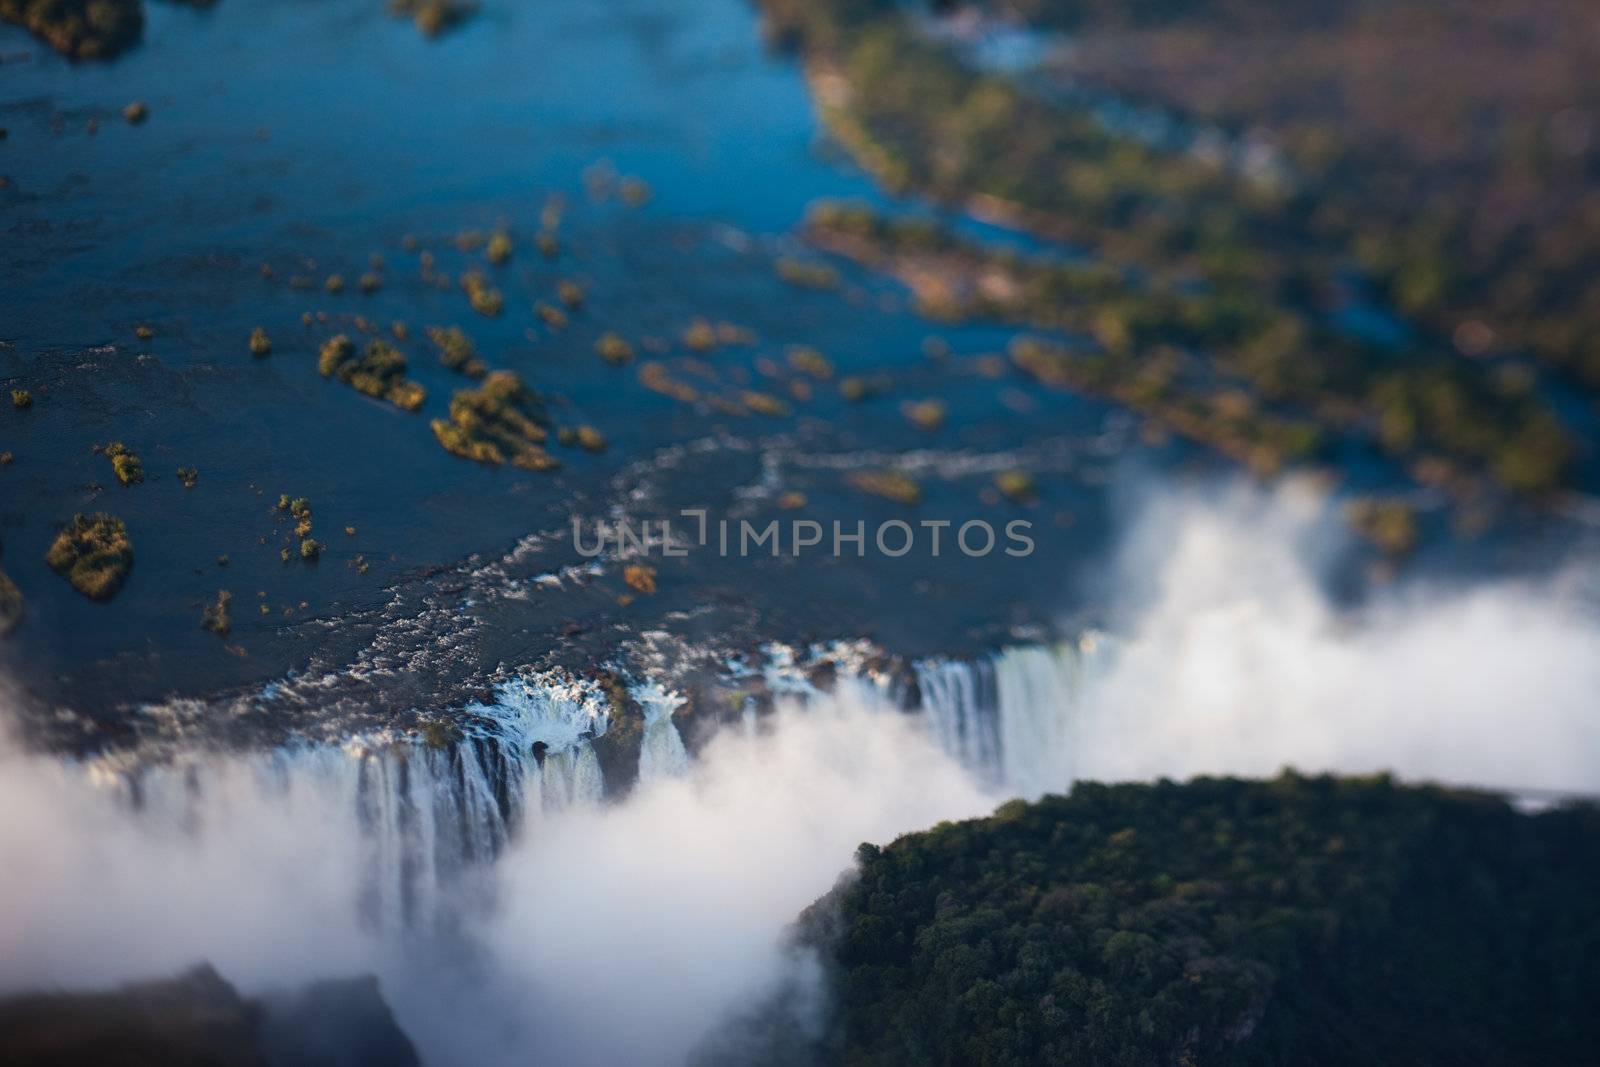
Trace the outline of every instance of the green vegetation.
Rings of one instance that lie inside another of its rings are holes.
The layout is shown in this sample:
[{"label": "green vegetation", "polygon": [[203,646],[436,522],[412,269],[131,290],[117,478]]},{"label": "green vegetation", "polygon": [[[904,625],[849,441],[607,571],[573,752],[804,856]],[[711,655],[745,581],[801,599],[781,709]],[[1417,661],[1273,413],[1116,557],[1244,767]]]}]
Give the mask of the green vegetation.
[{"label": "green vegetation", "polygon": [[510,236],[503,231],[497,231],[489,238],[486,248],[486,255],[490,262],[497,265],[501,265],[509,261],[513,252],[513,246]]},{"label": "green vegetation", "polygon": [[579,447],[594,453],[603,452],[608,446],[607,440],[599,430],[592,426],[586,424],[573,427],[563,427],[558,430],[557,438],[564,445]]},{"label": "green vegetation", "polygon": [[851,402],[859,402],[884,395],[890,390],[890,384],[887,378],[881,375],[864,376],[860,375],[846,375],[839,380],[839,392],[844,399]]},{"label": "green vegetation", "polygon": [[1018,338],[1009,348],[1014,364],[1044,384],[1112,397],[1168,428],[1246,464],[1259,473],[1272,474],[1289,464],[1313,457],[1322,445],[1322,432],[1315,422],[1260,410],[1252,395],[1237,388],[1200,385],[1177,387],[1185,367],[1183,352],[1168,347],[1140,358],[1128,353],[1087,352],[1033,338]]},{"label": "green vegetation", "polygon": [[474,344],[466,334],[456,326],[445,329],[431,326],[427,331],[427,337],[440,349],[440,360],[446,368],[474,379],[482,379],[488,372],[488,367],[477,354]]},{"label": "green vegetation", "polygon": [[46,561],[49,567],[64,577],[83,595],[96,600],[107,600],[120,589],[133,565],[133,549],[123,520],[104,514],[95,514],[90,516],[78,515],[60,531],[47,552]]},{"label": "green vegetation", "polygon": [[396,16],[411,18],[419,31],[429,38],[437,37],[462,22],[477,10],[477,5],[467,0],[389,0],[389,11]]},{"label": "green vegetation", "polygon": [[1349,523],[1359,534],[1385,553],[1392,556],[1404,556],[1414,548],[1419,537],[1414,509],[1406,500],[1390,498],[1364,498],[1351,501],[1346,507],[1346,516]]},{"label": "green vegetation", "polygon": [[716,335],[713,327],[708,321],[701,319],[696,319],[685,331],[682,337],[683,344],[692,351],[703,352],[709,351],[716,346]]},{"label": "green vegetation", "polygon": [[994,479],[995,488],[1005,497],[1015,503],[1024,504],[1033,503],[1037,498],[1037,487],[1034,477],[1028,472],[1018,468],[999,472]]},{"label": "green vegetation", "polygon": [[[1006,803],[991,818],[951,824],[857,851],[858,871],[802,916],[799,939],[822,954],[833,1014],[817,1060],[855,1064],[1250,1064],[1587,1063],[1600,1040],[1600,893],[1600,812],[1590,804],[1522,815],[1498,797],[1366,779],[1308,778],[1287,773],[1273,780],[1199,779],[1187,784],[1077,785],[1069,796]],[[788,1062],[777,1051],[742,1062]]]},{"label": "green vegetation", "polygon": [[857,489],[909,506],[918,504],[921,499],[921,490],[917,482],[904,473],[893,470],[851,472],[847,477],[848,483]]},{"label": "green vegetation", "polygon": [[472,308],[485,317],[497,317],[503,309],[504,299],[499,290],[488,284],[487,278],[479,271],[473,270],[463,274],[461,278],[462,287],[467,292]]},{"label": "green vegetation", "polygon": [[793,411],[788,404],[779,398],[769,393],[753,390],[745,390],[740,393],[740,400],[745,407],[754,412],[768,417],[781,418],[789,416]]},{"label": "green vegetation", "polygon": [[627,586],[641,594],[652,595],[657,593],[656,568],[645,564],[632,563],[625,566],[623,572],[623,579]]},{"label": "green vegetation", "polygon": [[543,301],[537,301],[534,306],[535,314],[548,326],[554,330],[564,329],[568,323],[568,316],[562,309]]},{"label": "green vegetation", "polygon": [[787,354],[787,362],[791,368],[818,381],[828,381],[834,376],[834,368],[832,362],[820,351],[810,346],[798,345],[790,348]]},{"label": "green vegetation", "polygon": [[19,588],[4,570],[0,570],[0,639],[6,638],[21,623],[25,610],[25,600]]},{"label": "green vegetation", "polygon": [[911,424],[924,431],[933,432],[943,428],[947,415],[947,406],[942,400],[931,398],[917,401],[907,401],[902,406],[902,413]]},{"label": "green vegetation", "polygon": [[228,609],[232,596],[228,590],[220,590],[216,601],[203,609],[201,623],[201,627],[223,637],[227,637],[231,630],[231,619]]},{"label": "green vegetation", "polygon": [[635,176],[624,176],[618,184],[618,194],[624,203],[632,207],[637,207],[646,204],[651,199],[653,192],[650,185],[644,180]]},{"label": "green vegetation", "polygon": [[1294,185],[1284,202],[1284,224],[1361,262],[1393,303],[1470,356],[1526,347],[1592,390],[1600,390],[1600,315],[1592,284],[1600,263],[1600,217],[1595,210],[1594,180],[1600,149],[1593,125],[1600,89],[1593,72],[1592,6],[1583,0],[1559,0],[1507,10],[1406,0],[1385,4],[1278,5],[1266,0],[1242,0],[1126,19],[1110,5],[1027,4],[1027,17],[1043,26],[1076,23],[1071,77],[1236,130],[1253,129],[1279,147]]},{"label": "green vegetation", "polygon": [[802,288],[821,290],[833,290],[838,288],[840,284],[839,272],[829,264],[785,257],[775,261],[774,268],[779,278],[792,285]]},{"label": "green vegetation", "polygon": [[708,352],[720,346],[734,346],[754,344],[756,339],[752,330],[727,322],[719,322],[714,324],[705,318],[696,317],[684,331],[681,338],[683,345],[692,351],[703,353]]},{"label": "green vegetation", "polygon": [[531,471],[546,471],[560,465],[542,446],[547,438],[548,419],[542,398],[526,386],[515,373],[499,370],[488,375],[478,389],[458,391],[450,403],[450,419],[433,419],[432,429],[440,444],[449,452],[460,457],[496,466],[506,463]]},{"label": "green vegetation", "polygon": [[596,342],[595,351],[605,361],[613,365],[622,365],[632,361],[634,357],[633,347],[619,335],[608,330]]},{"label": "green vegetation", "polygon": [[695,388],[672,377],[663,363],[653,361],[641,364],[637,373],[638,381],[646,388],[684,403],[696,403],[700,398],[700,394]]},{"label": "green vegetation", "polygon": [[941,319],[989,318],[1084,335],[1081,347],[1027,340],[1012,348],[1016,364],[1044,382],[1112,397],[1173,430],[1268,472],[1309,457],[1330,435],[1371,435],[1380,448],[1449,488],[1482,476],[1513,492],[1537,493],[1561,485],[1575,447],[1548,406],[1527,392],[1508,394],[1483,365],[1438,353],[1389,351],[1342,334],[1311,314],[1269,302],[1253,286],[1212,287],[1118,270],[1101,263],[1064,262],[974,245],[929,219],[888,219],[866,208],[825,202],[811,210],[806,234],[827,248],[898,276],[910,286],[922,312]]},{"label": "green vegetation", "polygon": [[[280,494],[276,507],[279,512],[285,513],[296,521],[291,533],[299,540],[298,552],[303,560],[311,562],[319,558],[323,545],[310,536],[313,529],[312,506],[307,498],[291,498],[286,494]],[[288,563],[292,557],[290,550],[286,547],[279,550],[281,562]]]},{"label": "green vegetation", "polygon": [[141,460],[134,452],[121,442],[113,442],[105,446],[104,453],[111,461],[114,472],[119,482],[126,486],[142,483],[145,478]]},{"label": "green vegetation", "polygon": [[426,396],[425,387],[405,377],[408,364],[406,357],[386,341],[375,337],[369,340],[362,355],[357,357],[355,346],[346,335],[340,334],[330,339],[322,346],[319,357],[319,371],[323,377],[334,377],[369,396],[386,400],[405,411],[414,412],[419,410]]},{"label": "green vegetation", "polygon": [[109,58],[140,39],[144,22],[141,2],[137,0],[0,0],[0,18],[24,27],[63,55],[76,60],[101,59]]},{"label": "green vegetation", "polygon": [[[1102,278],[957,274],[951,310],[998,298],[1008,314],[1051,315],[1052,284],[1065,283],[1082,314],[1103,309],[1095,337],[1135,351],[1182,328],[1210,362],[1249,383],[1264,401],[1303,404],[1320,423],[1382,421],[1417,434],[1406,458],[1456,485],[1482,473],[1512,492],[1537,493],[1562,486],[1574,445],[1551,410],[1531,395],[1504,396],[1479,364],[1450,350],[1482,354],[1486,337],[1520,337],[1563,366],[1600,352],[1600,304],[1585,296],[1600,259],[1600,212],[1580,209],[1570,194],[1584,166],[1552,159],[1543,133],[1505,123],[1486,100],[1463,113],[1505,126],[1495,188],[1513,206],[1517,221],[1505,232],[1479,226],[1478,194],[1440,200],[1436,194],[1461,159],[1401,176],[1402,163],[1381,158],[1453,123],[1418,120],[1345,147],[1337,121],[1301,129],[1292,122],[1303,101],[1330,97],[1321,83],[1281,94],[1285,137],[1304,158],[1303,184],[1267,180],[1114,128],[1088,108],[964,66],[952,51],[918,31],[901,6],[878,0],[764,0],[769,28],[803,55],[831,133],[891,189],[912,189],[1087,246],[1114,269]],[[1264,54],[1288,39],[1367,19],[1368,40],[1384,39],[1374,28],[1416,17],[1443,26],[1418,0],[1384,8],[1317,5],[1318,17],[1303,17],[1262,0],[1234,4],[1152,5],[1162,16],[1127,14],[1145,6],[1025,4],[1019,10],[1046,23],[1063,18],[1106,29],[1179,20],[1185,29],[1225,27],[1229,41],[1257,40]],[[1372,268],[1401,310],[1419,317],[1433,332],[1410,350],[1392,352],[1330,328],[1321,307],[1341,288],[1352,255]],[[1576,16],[1572,0],[1552,0],[1557,17],[1528,31],[1551,48],[1550,28]],[[1452,57],[1443,95],[1469,91],[1471,65]],[[1567,192],[1546,203],[1529,194],[1548,180]],[[1481,261],[1472,281],[1458,281],[1457,258]],[[1110,292],[1074,297],[1072,287],[1110,282]],[[1339,163],[1309,167],[1316,146]],[[1264,118],[1244,107],[1237,129]],[[1437,106],[1419,91],[1406,107]],[[1173,91],[1169,103],[1182,109],[1191,95]],[[1391,39],[1417,40],[1415,32],[1391,30]],[[1257,21],[1286,37],[1256,34]],[[1136,80],[1144,69],[1133,61],[1124,72]]]},{"label": "green vegetation", "polygon": [[192,467],[180,467],[177,471],[177,475],[181,483],[185,489],[192,489],[196,487],[198,479],[198,472],[196,468]]},{"label": "green vegetation", "polygon": [[4,638],[14,631],[21,621],[25,612],[25,602],[21,591],[4,571],[0,569],[0,638]]},{"label": "green vegetation", "polygon": [[31,394],[28,390],[22,389],[12,389],[10,395],[13,408],[20,410],[31,406],[33,402]]}]

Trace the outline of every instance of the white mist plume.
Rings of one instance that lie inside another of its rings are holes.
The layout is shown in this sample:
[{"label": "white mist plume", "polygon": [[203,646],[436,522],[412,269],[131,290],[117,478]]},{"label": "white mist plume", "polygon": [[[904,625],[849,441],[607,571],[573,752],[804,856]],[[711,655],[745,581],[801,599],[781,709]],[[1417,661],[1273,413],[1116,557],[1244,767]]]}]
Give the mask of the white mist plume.
[{"label": "white mist plume", "polygon": [[[493,950],[488,996],[507,1026],[488,1028],[447,1000],[420,1030],[422,1052],[481,1064],[543,1062],[582,1065],[679,1063],[728,1010],[759,994],[783,973],[782,933],[802,909],[833,885],[861,841],[882,841],[944,819],[983,815],[995,805],[909,716],[853,699],[848,685],[821,709],[782,708],[758,735],[729,731],[715,738],[685,776],[645,783],[626,803],[569,814],[524,837],[498,864],[502,908],[477,925],[478,940]],[[410,1007],[410,990],[398,988],[402,1008]],[[472,991],[462,1001],[481,1004],[481,991]]]},{"label": "white mist plume", "polygon": [[276,789],[243,760],[208,762],[204,803],[131,810],[115,791],[95,785],[83,765],[19,754],[10,740],[0,738],[0,991],[57,986],[80,988],[175,972],[207,959],[233,979],[259,985],[369,969],[374,947],[353,921],[361,858],[354,806],[348,797],[332,795],[316,780],[298,780]]},{"label": "white mist plume", "polygon": [[1124,587],[1147,590],[1102,671],[1091,671],[1056,778],[1145,779],[1211,773],[1267,775],[1288,764],[1306,771],[1394,771],[1405,777],[1490,786],[1592,792],[1600,790],[1600,622],[1575,570],[1536,582],[1501,580],[1456,587],[1401,586],[1350,612],[1332,605],[1317,581],[1341,537],[1318,495],[1292,483],[1270,494],[1248,489],[1162,494],[1151,499],[1123,548],[1116,574]]}]

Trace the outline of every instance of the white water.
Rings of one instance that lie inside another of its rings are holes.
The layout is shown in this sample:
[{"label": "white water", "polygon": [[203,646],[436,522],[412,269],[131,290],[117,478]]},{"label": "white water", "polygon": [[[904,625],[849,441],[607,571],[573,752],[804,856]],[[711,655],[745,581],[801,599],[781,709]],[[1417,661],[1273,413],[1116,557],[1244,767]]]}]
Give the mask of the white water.
[{"label": "white water", "polygon": [[683,697],[655,683],[649,683],[632,689],[632,695],[642,708],[645,721],[639,764],[639,782],[648,783],[664,778],[681,776],[688,771],[689,756],[672,718],[673,713],[686,702]]}]

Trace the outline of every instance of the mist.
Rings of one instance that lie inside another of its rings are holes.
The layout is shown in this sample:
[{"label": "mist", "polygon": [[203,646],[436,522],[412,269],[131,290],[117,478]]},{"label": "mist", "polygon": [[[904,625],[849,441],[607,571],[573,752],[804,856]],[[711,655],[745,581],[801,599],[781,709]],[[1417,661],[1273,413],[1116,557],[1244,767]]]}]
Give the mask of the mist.
[{"label": "mist", "polygon": [[[1064,732],[1011,778],[990,785],[939,749],[924,717],[897,713],[849,685],[806,706],[785,703],[756,729],[721,733],[679,774],[643,782],[623,801],[533,819],[484,876],[486,904],[464,910],[446,936],[372,932],[356,919],[365,856],[352,798],[318,775],[276,782],[248,757],[210,757],[199,802],[132,810],[78,764],[22,754],[10,745],[0,759],[0,988],[94,987],[210,961],[247,992],[327,976],[374,972],[425,1060],[436,1063],[674,1064],[799,965],[782,946],[787,925],[848,870],[855,845],[986,812],[1008,796],[1064,789],[1076,778],[1115,780],[1214,773],[1272,774],[1285,765],[1495,786],[1595,792],[1600,783],[1600,628],[1572,573],[1534,583],[1493,582],[1453,588],[1400,584],[1355,610],[1338,606],[1323,592],[1322,574],[1348,544],[1321,498],[1293,484],[1270,494],[1244,488],[1150,495],[1140,506],[1112,571],[1122,591],[1117,632],[1051,700],[1071,701]],[[1029,680],[1047,652],[1002,655],[1000,686]]]},{"label": "mist", "polygon": [[1271,775],[1287,764],[1305,771],[1393,771],[1403,777],[1516,790],[1600,793],[1600,615],[1596,614],[1593,561],[1576,561],[1540,581],[1503,579],[1471,584],[1399,583],[1356,607],[1338,607],[1325,592],[1324,575],[1353,545],[1333,503],[1308,485],[1290,481],[1271,493],[1240,486],[1152,494],[1141,500],[1114,567],[1125,623],[1102,672],[1090,671],[1060,778],[1143,779],[1211,774]]},{"label": "mist", "polygon": [[[497,864],[501,907],[474,925],[474,940],[489,949],[490,963],[481,985],[496,999],[501,1026],[485,1034],[481,1021],[449,1001],[429,1004],[433,989],[416,990],[415,1015],[432,1014],[417,1037],[423,1054],[477,1063],[678,1064],[723,1016],[787,976],[793,962],[778,946],[784,929],[849,866],[854,847],[946,820],[984,815],[999,802],[937,748],[912,718],[845,697],[818,708],[783,707],[759,733],[726,732],[713,740],[685,777],[646,783],[624,803],[565,815],[527,835]],[[401,987],[396,1000],[411,1007],[413,990]],[[472,989],[461,999],[468,1010],[480,993]]]}]

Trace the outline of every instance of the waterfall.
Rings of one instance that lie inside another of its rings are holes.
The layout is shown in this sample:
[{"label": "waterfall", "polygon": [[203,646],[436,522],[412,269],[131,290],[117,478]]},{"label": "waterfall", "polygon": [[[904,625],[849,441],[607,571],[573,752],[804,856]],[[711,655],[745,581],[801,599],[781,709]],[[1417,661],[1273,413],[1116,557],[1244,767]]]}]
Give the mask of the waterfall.
[{"label": "waterfall", "polygon": [[1078,642],[1049,646],[1014,647],[971,661],[928,660],[916,666],[928,728],[944,751],[989,784],[1019,795],[1033,796],[1066,790],[1077,775],[1073,737],[1087,688],[1105,660],[1108,645],[1100,635],[1089,634]]},{"label": "waterfall", "polygon": [[1003,774],[998,692],[995,668],[987,659],[973,662],[955,661],[931,661],[918,665],[917,674],[924,712],[928,718],[930,727],[941,748],[971,770],[990,781],[997,782]]},{"label": "waterfall", "polygon": [[[91,774],[146,817],[186,833],[226,833],[231,817],[250,811],[314,812],[333,827],[363,870],[356,908],[374,929],[428,928],[481,889],[473,875],[495,859],[514,836],[565,810],[600,804],[606,787],[592,742],[611,726],[609,698],[596,684],[553,673],[518,678],[498,685],[492,701],[467,706],[456,735],[429,743],[409,734],[354,737],[342,746],[304,744],[245,754],[195,754],[164,762],[119,765],[107,759],[90,765]],[[883,714],[918,713],[941,748],[987,785],[1026,795],[1065,789],[1073,777],[1071,733],[1075,704],[1095,657],[1088,641],[1069,646],[1013,648],[973,660],[929,660],[915,665],[920,701],[908,707],[906,678],[839,657],[840,669],[825,692],[815,687],[788,651],[776,649],[760,672],[778,700],[824,715],[865,707]],[[644,714],[638,777],[644,783],[687,774],[691,761],[672,716],[687,702],[681,694],[656,682],[640,682],[629,689]]]},{"label": "waterfall", "polygon": [[263,812],[304,815],[327,825],[361,860],[363,876],[355,904],[364,922],[375,929],[428,925],[463,888],[462,878],[493,858],[507,842],[523,809],[524,762],[515,752],[481,738],[464,738],[460,743],[437,747],[405,741],[353,742],[342,747],[307,745],[285,747],[262,753],[196,755],[169,762],[123,767],[91,765],[91,780],[121,796],[126,805],[151,822],[194,837],[230,833],[229,826]]},{"label": "waterfall", "polygon": [[561,675],[548,674],[512,680],[497,687],[495,703],[469,705],[464,711],[480,724],[471,729],[513,755],[534,787],[523,787],[528,798],[537,800],[537,815],[597,803],[603,795],[603,775],[590,741],[604,735],[609,723],[609,704],[596,686]]},{"label": "waterfall", "polygon": [[236,813],[307,810],[331,825],[360,859],[363,875],[356,906],[364,922],[374,929],[426,927],[445,918],[474,887],[471,875],[493,860],[523,824],[565,809],[598,804],[604,791],[603,775],[590,740],[605,733],[609,707],[597,687],[561,676],[521,678],[499,686],[494,703],[469,705],[459,736],[432,744],[407,736],[356,737],[341,746],[297,744],[262,752],[185,755],[166,762],[123,764],[108,758],[88,765],[90,780],[116,793],[145,819],[188,834],[225,833]]},{"label": "waterfall", "polygon": [[645,723],[639,758],[639,781],[643,783],[684,774],[689,767],[689,756],[672,717],[673,713],[687,702],[681,695],[652,682],[635,687],[631,692],[643,710]]}]

